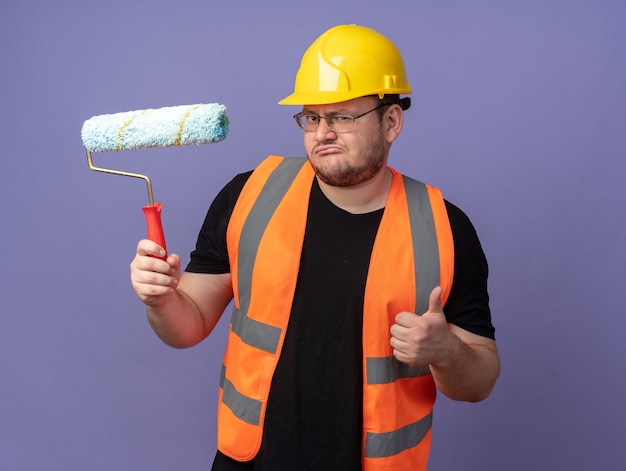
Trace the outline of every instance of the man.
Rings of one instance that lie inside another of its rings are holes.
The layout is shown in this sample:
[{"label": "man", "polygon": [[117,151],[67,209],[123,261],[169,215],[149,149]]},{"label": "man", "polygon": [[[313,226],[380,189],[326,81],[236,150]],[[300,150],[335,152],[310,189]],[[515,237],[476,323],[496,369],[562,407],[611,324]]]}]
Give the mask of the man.
[{"label": "man", "polygon": [[221,380],[218,413],[218,449],[213,470],[334,470],[425,469],[430,448],[432,412],[436,388],[454,400],[479,401],[489,396],[500,370],[488,302],[486,260],[473,227],[463,212],[442,198],[439,191],[402,175],[386,165],[390,147],[402,130],[404,113],[411,102],[399,95],[411,92],[400,53],[391,41],[372,29],[345,24],[326,31],[306,51],[297,75],[294,93],[279,103],[303,106],[294,119],[303,131],[307,159],[267,158],[255,171],[237,176],[219,193],[209,210],[185,273],[180,276],[180,258],[173,253],[164,261],[155,258],[165,253],[153,241],[140,241],[131,268],[132,284],[138,296],[147,306],[150,325],[164,342],[175,347],[193,346],[208,336],[230,301],[235,300]]}]

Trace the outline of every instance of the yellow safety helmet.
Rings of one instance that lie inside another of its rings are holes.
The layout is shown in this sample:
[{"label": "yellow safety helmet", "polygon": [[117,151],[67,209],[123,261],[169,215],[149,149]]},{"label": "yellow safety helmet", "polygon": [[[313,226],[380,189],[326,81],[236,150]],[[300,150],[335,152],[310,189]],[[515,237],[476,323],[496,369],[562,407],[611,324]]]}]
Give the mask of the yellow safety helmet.
[{"label": "yellow safety helmet", "polygon": [[374,29],[356,25],[340,25],[330,29],[317,38],[304,54],[295,81],[294,92],[278,103],[285,105],[307,105],[336,103],[368,95],[403,94],[411,93],[411,88],[406,76],[403,58],[394,43]]}]

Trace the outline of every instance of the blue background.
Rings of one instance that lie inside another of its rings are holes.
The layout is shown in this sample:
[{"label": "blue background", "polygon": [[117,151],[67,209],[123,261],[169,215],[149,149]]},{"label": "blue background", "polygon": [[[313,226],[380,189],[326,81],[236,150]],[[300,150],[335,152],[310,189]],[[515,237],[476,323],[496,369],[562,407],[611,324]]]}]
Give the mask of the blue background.
[{"label": "blue background", "polygon": [[127,268],[146,229],[140,206],[147,203],[146,187],[139,181],[89,172],[80,137],[81,124],[93,115],[180,104],[220,102],[228,107],[232,130],[225,142],[208,146],[162,149],[95,155],[96,164],[147,173],[153,178],[156,199],[164,204],[163,221],[170,250],[180,254],[185,265],[208,206],[218,190],[236,173],[251,169],[268,154],[303,155],[302,136],[290,117],[299,109],[275,104],[290,92],[301,55],[316,36],[335,24],[356,23],[374,27],[392,39],[403,53],[414,92],[402,135],[392,148],[391,166],[438,187],[473,219],[490,262],[492,309],[503,370],[492,396],[480,404],[456,403],[441,397],[436,409],[430,470],[622,470],[625,462],[626,410],[624,275],[626,144],[626,3],[620,0],[432,1],[247,1],[27,0],[0,5],[0,470],[208,470],[215,450],[215,414],[219,369],[229,317],[224,316],[213,336],[194,348],[176,351],[160,343],[148,326],[143,307],[131,290]]}]

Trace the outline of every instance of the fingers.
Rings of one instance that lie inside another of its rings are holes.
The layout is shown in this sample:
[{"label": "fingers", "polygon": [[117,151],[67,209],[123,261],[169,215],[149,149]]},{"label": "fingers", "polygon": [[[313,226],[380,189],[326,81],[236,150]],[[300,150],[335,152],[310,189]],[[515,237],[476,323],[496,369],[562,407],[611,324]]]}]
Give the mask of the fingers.
[{"label": "fingers", "polygon": [[416,367],[422,360],[420,352],[420,346],[423,341],[422,334],[405,325],[401,325],[398,321],[402,322],[404,316],[411,316],[414,318],[419,317],[412,313],[405,312],[398,315],[397,323],[391,326],[390,331],[391,335],[390,344],[393,350],[393,354],[396,359],[402,362]]},{"label": "fingers", "polygon": [[137,255],[143,256],[162,257],[166,254],[165,250],[156,243],[148,239],[144,239],[139,242],[137,248]]},{"label": "fingers", "polygon": [[143,240],[138,243],[136,255],[130,265],[130,274],[132,286],[140,300],[148,305],[154,305],[162,301],[160,298],[173,293],[177,285],[180,278],[180,259],[178,255],[174,254],[169,255],[165,261],[154,257],[163,256],[164,252],[163,249],[153,242],[148,240]]}]

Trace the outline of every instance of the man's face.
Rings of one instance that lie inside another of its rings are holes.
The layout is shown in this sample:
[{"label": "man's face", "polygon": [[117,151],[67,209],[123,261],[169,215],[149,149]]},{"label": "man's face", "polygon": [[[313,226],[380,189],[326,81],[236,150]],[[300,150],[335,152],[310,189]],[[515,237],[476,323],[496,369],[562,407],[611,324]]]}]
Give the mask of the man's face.
[{"label": "man's face", "polygon": [[[374,111],[355,120],[353,130],[346,132],[334,132],[328,125],[325,119],[321,119],[317,131],[304,131],[304,144],[309,159],[318,177],[326,184],[339,187],[354,187],[368,181],[385,168],[390,145],[384,127],[385,120],[381,123],[378,112]],[[363,97],[339,103],[324,105],[305,105],[302,112],[319,116],[346,115],[358,116],[378,106],[378,101],[372,97]]]}]

